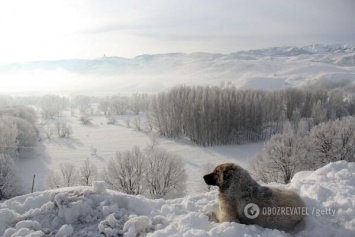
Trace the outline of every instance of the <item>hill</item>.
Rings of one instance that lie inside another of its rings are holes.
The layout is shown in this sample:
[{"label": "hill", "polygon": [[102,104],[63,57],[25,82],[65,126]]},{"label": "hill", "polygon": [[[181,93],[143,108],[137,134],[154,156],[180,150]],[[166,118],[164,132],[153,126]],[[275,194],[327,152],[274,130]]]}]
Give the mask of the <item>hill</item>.
[{"label": "hill", "polygon": [[91,60],[76,59],[52,61],[41,61],[6,65],[0,67],[0,77],[9,81],[2,87],[0,92],[43,91],[51,92],[56,91],[78,92],[92,90],[98,93],[106,93],[159,92],[179,84],[196,85],[221,85],[221,83],[230,83],[238,88],[277,89],[311,84],[321,79],[334,80],[348,80],[353,81],[355,77],[355,45],[311,45],[303,47],[277,47],[237,52],[229,54],[195,53],[190,54],[176,53],[149,55],[141,55],[133,58],[111,57],[104,57]]}]

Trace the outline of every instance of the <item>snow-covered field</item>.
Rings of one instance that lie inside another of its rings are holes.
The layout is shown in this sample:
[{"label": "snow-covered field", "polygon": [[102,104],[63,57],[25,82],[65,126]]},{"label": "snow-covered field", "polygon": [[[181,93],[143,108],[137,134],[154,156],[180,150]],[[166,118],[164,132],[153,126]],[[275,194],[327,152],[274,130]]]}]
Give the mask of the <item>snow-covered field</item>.
[{"label": "snow-covered field", "polygon": [[[31,190],[32,180],[34,173],[36,176],[35,191],[41,191],[46,189],[45,178],[49,169],[58,170],[60,164],[69,162],[73,164],[79,168],[88,157],[92,163],[97,165],[99,169],[106,165],[106,161],[114,156],[117,151],[122,151],[129,150],[135,145],[145,149],[151,142],[150,133],[142,131],[137,131],[132,124],[128,128],[124,121],[128,118],[132,118],[135,116],[117,116],[117,125],[107,125],[107,119],[103,116],[93,116],[92,124],[88,125],[81,124],[78,117],[71,117],[69,113],[64,113],[68,116],[59,118],[71,125],[73,129],[73,134],[68,138],[60,138],[54,134],[51,139],[47,139],[45,135],[41,134],[42,139],[35,149],[29,149],[22,153],[23,157],[17,160],[18,167],[24,184],[24,188],[27,193]],[[177,139],[179,140],[161,138],[159,146],[177,155],[183,159],[188,177],[188,182],[187,189],[188,193],[194,193],[199,192],[201,182],[203,182],[200,166],[207,162],[215,164],[226,162],[237,162],[243,166],[247,165],[249,159],[262,149],[263,143],[258,143],[241,145],[219,146],[203,148],[192,143],[187,139]],[[95,147],[97,151],[96,155],[91,155],[91,147]],[[54,123],[49,120],[40,122],[43,124]]]},{"label": "snow-covered field", "polygon": [[355,230],[355,164],[341,161],[329,164],[313,172],[307,171],[297,173],[289,185],[277,185],[285,188],[293,190],[300,194],[307,206],[307,215],[304,220],[289,233],[276,230],[267,229],[257,226],[229,223],[218,224],[209,222],[205,212],[218,209],[217,196],[217,191],[187,196],[183,198],[172,200],[152,200],[139,196],[131,196],[118,192],[105,189],[103,183],[97,182],[91,187],[74,187],[34,193],[14,198],[6,201],[0,205],[0,234],[6,237],[15,236],[101,236],[133,236],[220,236],[227,237],[246,236],[313,236],[336,236],[347,237],[354,236]]}]

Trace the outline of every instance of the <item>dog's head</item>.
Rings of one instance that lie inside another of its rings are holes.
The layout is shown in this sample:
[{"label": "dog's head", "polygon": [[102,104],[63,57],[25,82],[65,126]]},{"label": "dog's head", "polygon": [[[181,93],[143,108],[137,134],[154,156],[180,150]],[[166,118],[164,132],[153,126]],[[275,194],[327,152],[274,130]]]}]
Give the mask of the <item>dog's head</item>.
[{"label": "dog's head", "polygon": [[204,175],[204,179],[206,183],[206,184],[210,185],[217,186],[221,189],[222,188],[227,188],[230,184],[233,178],[238,170],[238,166],[232,163],[226,163],[217,166],[212,173]]}]

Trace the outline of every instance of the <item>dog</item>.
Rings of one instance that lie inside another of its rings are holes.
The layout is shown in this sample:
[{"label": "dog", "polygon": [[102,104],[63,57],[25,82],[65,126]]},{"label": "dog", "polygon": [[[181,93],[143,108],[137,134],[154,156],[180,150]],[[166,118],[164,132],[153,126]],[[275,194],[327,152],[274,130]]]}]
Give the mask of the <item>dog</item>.
[{"label": "dog", "polygon": [[209,219],[218,223],[225,222],[235,222],[245,224],[253,224],[261,226],[265,228],[276,229],[286,231],[290,230],[304,218],[306,212],[304,203],[300,196],[294,192],[277,188],[261,186],[253,179],[247,171],[238,165],[231,163],[225,163],[216,167],[213,172],[204,176],[205,184],[219,186],[219,213],[208,213]]}]

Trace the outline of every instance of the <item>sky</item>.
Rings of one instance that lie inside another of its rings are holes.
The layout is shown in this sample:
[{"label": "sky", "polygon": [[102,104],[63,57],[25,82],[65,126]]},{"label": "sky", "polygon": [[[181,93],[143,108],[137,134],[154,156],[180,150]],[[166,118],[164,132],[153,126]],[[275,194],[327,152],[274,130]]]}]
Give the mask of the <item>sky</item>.
[{"label": "sky", "polygon": [[241,50],[254,49],[275,46],[299,46],[320,43],[355,43],[355,0],[193,0],[49,0],[0,0],[0,65],[18,62],[80,58],[89,59],[107,56],[133,57],[138,55],[177,52],[191,53],[196,52],[229,53]]}]

